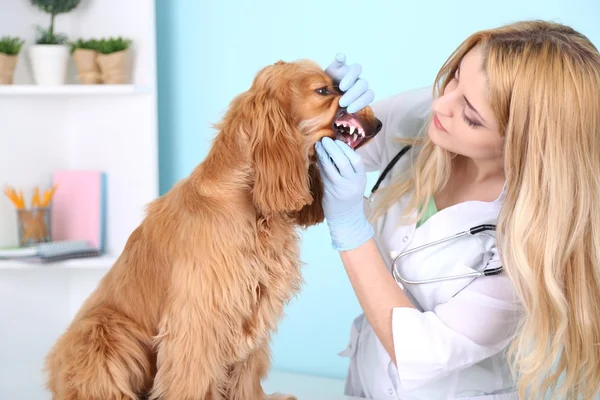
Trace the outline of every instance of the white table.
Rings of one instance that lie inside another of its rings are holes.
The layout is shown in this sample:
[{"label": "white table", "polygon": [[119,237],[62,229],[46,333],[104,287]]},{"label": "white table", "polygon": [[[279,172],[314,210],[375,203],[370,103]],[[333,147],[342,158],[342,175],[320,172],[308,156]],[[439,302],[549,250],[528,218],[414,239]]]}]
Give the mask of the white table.
[{"label": "white table", "polygon": [[[276,392],[293,395],[299,400],[361,400],[356,397],[343,396],[344,381],[342,380],[276,371],[271,371],[270,375],[263,383],[263,388],[268,395]],[[33,387],[28,384],[27,377],[15,377],[12,388],[3,388],[0,384],[0,400],[50,400],[51,396],[41,385]]]},{"label": "white table", "polygon": [[343,395],[344,384],[344,380],[320,377],[301,374],[290,373],[272,370],[269,376],[263,383],[263,388],[267,394],[278,392],[293,395],[299,400],[358,400],[362,398]]}]

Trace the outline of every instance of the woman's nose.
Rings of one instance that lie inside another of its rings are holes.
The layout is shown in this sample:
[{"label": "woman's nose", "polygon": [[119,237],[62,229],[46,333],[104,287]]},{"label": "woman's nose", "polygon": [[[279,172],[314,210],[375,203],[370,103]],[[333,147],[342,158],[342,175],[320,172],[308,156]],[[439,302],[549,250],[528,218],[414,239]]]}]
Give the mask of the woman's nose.
[{"label": "woman's nose", "polygon": [[435,113],[440,114],[444,116],[448,116],[448,117],[452,115],[451,99],[449,95],[444,94],[433,101],[432,108]]}]

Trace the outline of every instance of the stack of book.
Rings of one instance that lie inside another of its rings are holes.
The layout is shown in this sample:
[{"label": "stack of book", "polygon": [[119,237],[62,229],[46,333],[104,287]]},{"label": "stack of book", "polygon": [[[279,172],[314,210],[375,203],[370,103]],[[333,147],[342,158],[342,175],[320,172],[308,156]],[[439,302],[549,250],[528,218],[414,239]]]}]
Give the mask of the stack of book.
[{"label": "stack of book", "polygon": [[0,248],[0,259],[11,260],[17,260],[31,262],[39,262],[43,263],[61,261],[75,258],[92,257],[101,255],[99,249],[91,245],[86,241],[55,241],[24,247],[16,247]]}]

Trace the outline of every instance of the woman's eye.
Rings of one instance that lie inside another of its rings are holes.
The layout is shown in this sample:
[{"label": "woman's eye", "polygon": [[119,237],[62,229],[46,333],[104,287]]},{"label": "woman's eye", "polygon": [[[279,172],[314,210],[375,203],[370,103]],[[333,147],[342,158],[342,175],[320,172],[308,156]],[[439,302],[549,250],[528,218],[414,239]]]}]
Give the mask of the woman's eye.
[{"label": "woman's eye", "polygon": [[316,93],[317,93],[324,96],[329,94],[327,87],[324,87],[316,89]]},{"label": "woman's eye", "polygon": [[464,109],[463,109],[462,113],[462,117],[465,123],[466,123],[472,128],[476,128],[480,126],[481,126],[481,124],[477,122],[472,120],[466,116]]}]

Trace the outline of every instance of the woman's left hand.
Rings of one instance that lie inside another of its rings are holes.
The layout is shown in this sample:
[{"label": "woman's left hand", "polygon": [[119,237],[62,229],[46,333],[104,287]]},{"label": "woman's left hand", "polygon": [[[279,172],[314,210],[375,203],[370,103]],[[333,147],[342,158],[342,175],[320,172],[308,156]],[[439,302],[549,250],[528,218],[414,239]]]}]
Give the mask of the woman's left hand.
[{"label": "woman's left hand", "polygon": [[356,63],[349,66],[346,63],[346,56],[342,53],[338,53],[333,61],[329,66],[325,68],[325,72],[336,82],[339,84],[339,88],[344,94],[339,100],[340,107],[347,108],[347,113],[355,113],[369,105],[374,99],[374,92],[370,89],[367,81],[359,75],[362,73],[362,66]]},{"label": "woman's left hand", "polygon": [[366,218],[363,211],[363,200],[367,179],[362,157],[346,144],[341,141],[326,137],[315,144],[315,148],[324,188],[322,204],[332,239],[332,244],[335,249],[342,251],[357,248],[373,236],[373,230]]}]

